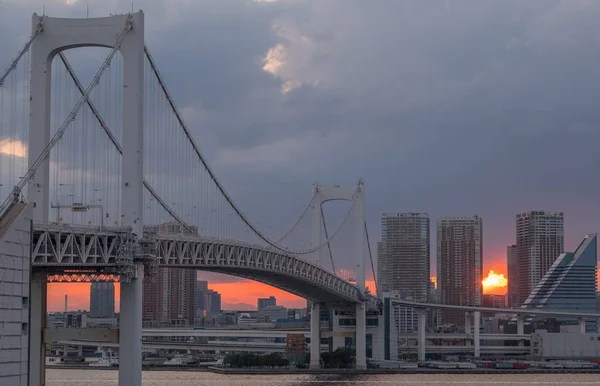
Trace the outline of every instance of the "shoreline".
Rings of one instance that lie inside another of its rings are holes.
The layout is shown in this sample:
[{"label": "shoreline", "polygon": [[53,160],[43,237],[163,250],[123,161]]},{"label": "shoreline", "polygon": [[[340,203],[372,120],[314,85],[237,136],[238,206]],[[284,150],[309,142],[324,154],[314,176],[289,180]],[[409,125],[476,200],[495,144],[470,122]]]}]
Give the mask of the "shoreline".
[{"label": "shoreline", "polygon": [[[528,374],[532,375],[537,374],[600,374],[600,369],[539,369],[535,368],[523,369],[488,369],[484,368],[468,369],[440,369],[424,368],[402,369],[368,369],[364,370],[350,369],[317,369],[313,370],[307,369],[241,369],[236,368],[196,367],[154,366],[142,367],[142,371],[171,371],[194,372],[211,372],[216,374],[229,375],[295,375],[299,374],[316,375],[365,375],[388,374],[421,374],[425,375],[429,374],[433,375],[438,374]],[[55,369],[58,370],[118,370],[118,367],[63,366],[47,366],[47,370]]]}]

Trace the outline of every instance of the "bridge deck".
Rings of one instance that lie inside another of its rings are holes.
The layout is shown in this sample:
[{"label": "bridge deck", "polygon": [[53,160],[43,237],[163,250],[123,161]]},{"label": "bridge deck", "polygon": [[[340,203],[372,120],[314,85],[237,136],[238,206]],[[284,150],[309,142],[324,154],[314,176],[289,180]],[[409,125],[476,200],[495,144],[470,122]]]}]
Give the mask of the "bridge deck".
[{"label": "bridge deck", "polygon": [[314,264],[298,257],[272,248],[231,240],[192,236],[161,234],[145,234],[142,243],[147,249],[144,256],[134,256],[133,236],[129,227],[105,227],[75,226],[63,224],[46,224],[34,223],[33,228],[32,264],[35,269],[54,274],[66,272],[76,273],[82,271],[108,273],[113,274],[132,265],[135,259],[141,259],[145,262],[153,261],[160,267],[192,269],[221,273],[258,281],[281,289],[307,299],[328,304],[333,307],[348,306],[361,301],[366,301],[370,310],[380,309],[380,302],[376,297],[369,295],[363,298],[358,287]]}]

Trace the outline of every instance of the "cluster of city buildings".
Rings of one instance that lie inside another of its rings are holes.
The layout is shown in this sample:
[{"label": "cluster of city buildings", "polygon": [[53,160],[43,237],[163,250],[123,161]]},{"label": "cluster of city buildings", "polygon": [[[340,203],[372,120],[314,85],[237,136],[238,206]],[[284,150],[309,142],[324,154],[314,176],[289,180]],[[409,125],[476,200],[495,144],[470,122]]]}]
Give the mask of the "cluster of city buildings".
[{"label": "cluster of city buildings", "polygon": [[[426,213],[383,213],[381,221],[381,241],[377,244],[378,270],[378,293],[390,292],[408,300],[425,303],[436,303],[497,308],[540,307],[596,312],[598,308],[597,279],[597,258],[595,237],[586,237],[574,253],[564,253],[564,214],[560,212],[533,211],[516,214],[516,243],[507,247],[508,284],[506,295],[484,295],[482,287],[483,274],[483,221],[479,216],[465,217],[443,217],[436,220],[436,277],[431,277],[431,231],[430,216]],[[274,296],[258,299],[256,311],[221,311],[221,294],[208,288],[208,282],[197,280],[197,271],[167,268],[158,270],[143,286],[143,318],[145,327],[210,327],[226,325],[253,326],[262,327],[279,323],[308,323],[307,309],[289,309],[277,304]],[[114,283],[92,283],[90,299],[90,310],[83,325],[110,325],[114,320]],[[465,319],[463,311],[443,310],[430,310],[428,316],[428,328],[432,330],[464,325]],[[417,330],[418,318],[414,309],[400,306],[395,311],[400,333],[409,333]],[[190,234],[190,230],[183,228],[179,223],[173,222],[157,226],[156,232]]]},{"label": "cluster of city buildings", "polygon": [[[195,280],[191,285],[185,282],[180,284],[172,283],[171,286],[179,296],[167,293],[160,297],[155,292],[153,299],[158,299],[159,305],[153,304],[149,307],[143,306],[144,328],[159,327],[194,327],[207,328],[225,326],[237,326],[241,328],[304,327],[309,328],[309,322],[306,308],[287,308],[281,305],[277,305],[277,299],[273,296],[257,299],[257,310],[238,310],[226,311],[221,309],[221,295],[217,292],[208,288],[208,281]],[[68,311],[67,300],[69,296],[65,295],[65,303],[64,312],[48,313],[46,325],[51,328],[82,328],[117,327],[119,322],[119,315],[115,313],[115,288],[113,282],[92,282],[90,293],[90,310]],[[195,307],[194,312],[178,313],[179,307],[186,302],[190,291],[194,291]],[[153,290],[156,285],[156,281],[144,285],[145,292]]]},{"label": "cluster of city buildings", "polygon": [[[507,247],[508,282],[507,295],[483,295],[483,222],[479,216],[465,217],[444,217],[437,219],[436,229],[437,241],[437,258],[436,281],[432,280],[430,261],[430,216],[425,213],[383,213],[381,221],[382,237],[377,246],[378,262],[378,293],[390,292],[404,298],[419,302],[471,306],[506,307],[529,307],[594,312],[598,311],[596,236],[587,235],[574,253],[564,253],[564,216],[562,212],[533,211],[516,214],[516,243]],[[451,326],[465,326],[464,311],[430,311],[427,324],[429,328],[447,328]],[[396,317],[401,334],[417,331],[417,315],[411,308],[399,308]],[[589,328],[595,332],[595,327],[590,324]]]}]

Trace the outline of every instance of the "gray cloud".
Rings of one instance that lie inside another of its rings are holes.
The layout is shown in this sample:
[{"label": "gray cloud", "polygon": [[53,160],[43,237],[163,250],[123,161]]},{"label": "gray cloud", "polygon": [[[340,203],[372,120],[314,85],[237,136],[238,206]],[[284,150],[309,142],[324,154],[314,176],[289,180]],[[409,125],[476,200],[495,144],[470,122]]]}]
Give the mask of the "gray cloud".
[{"label": "gray cloud", "polygon": [[[352,184],[358,176],[366,177],[368,218],[373,244],[379,237],[379,214],[385,211],[428,211],[432,216],[480,214],[484,219],[485,260],[500,260],[506,244],[514,243],[514,214],[529,209],[563,210],[566,214],[567,248],[573,248],[583,233],[597,231],[600,184],[594,177],[599,167],[600,117],[594,104],[600,98],[599,51],[593,42],[598,38],[600,5],[597,1],[456,0],[374,1],[343,0],[254,2],[250,1],[147,1],[142,4],[146,14],[148,43],[177,102],[212,165],[236,200],[250,217],[283,229],[308,200],[312,182]],[[41,2],[5,2],[0,12],[0,30],[15,38],[0,46],[14,52],[29,30],[27,13],[40,8]],[[72,7],[53,5],[56,13],[72,16],[84,12],[85,6],[79,2]],[[106,5],[108,12],[126,12],[131,4],[115,1]],[[89,1],[95,17],[99,15],[100,2]]]}]

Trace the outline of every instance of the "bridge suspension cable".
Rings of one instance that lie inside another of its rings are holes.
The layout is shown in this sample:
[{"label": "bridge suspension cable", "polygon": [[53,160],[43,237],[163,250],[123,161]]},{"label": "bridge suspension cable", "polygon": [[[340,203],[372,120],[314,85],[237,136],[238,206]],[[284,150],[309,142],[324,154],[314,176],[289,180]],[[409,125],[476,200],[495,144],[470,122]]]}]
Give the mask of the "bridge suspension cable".
[{"label": "bridge suspension cable", "polygon": [[211,168],[206,161],[177,108],[172,98],[153,58],[147,46],[144,46],[145,53],[150,65],[150,67],[156,78],[178,123],[192,147],[195,154],[214,183],[218,191],[228,204],[239,217],[245,225],[263,241],[272,247],[283,252],[301,255],[302,254],[309,254],[321,248],[330,242],[337,234],[347,219],[354,206],[354,201],[349,211],[346,215],[340,226],[332,236],[317,246],[305,250],[297,251],[291,251],[287,248],[280,246],[277,241],[273,241],[266,236],[243,214],[241,210],[227,193]]},{"label": "bridge suspension cable", "polygon": [[[121,146],[104,120],[101,116],[93,102],[87,97],[86,103],[94,116],[118,152],[122,155],[123,151]],[[194,233],[193,229],[180,218],[166,203],[151,186],[145,178],[142,183],[146,189],[163,208],[179,223],[190,232]],[[64,54],[60,51],[59,57],[77,88],[82,95],[85,95],[85,90]]]},{"label": "bridge suspension cable", "polygon": [[132,28],[132,16],[129,14],[125,27],[118,36],[114,46],[98,71],[83,94],[69,114],[63,123],[58,129],[50,141],[45,147],[43,151],[29,168],[26,174],[14,188],[12,192],[0,206],[0,217],[2,217],[12,202],[18,199],[23,189],[35,174],[37,170],[44,160],[49,156],[50,152],[56,144],[62,137],[64,133],[69,126],[75,119],[79,111],[89,97],[92,91],[97,85],[102,75],[109,66],[113,58],[119,49],[127,35]]},{"label": "bridge suspension cable", "polygon": [[[328,239],[328,234],[324,213],[323,208],[321,205],[320,210],[321,216],[324,229],[325,238]],[[330,242],[327,242],[328,251],[330,259],[332,265],[332,269],[334,273],[336,272],[335,267],[332,251],[331,244]]]},{"label": "bridge suspension cable", "polygon": [[376,273],[374,267],[374,263],[373,259],[372,254],[369,237],[367,225],[366,221],[365,220],[364,225],[364,226],[366,237],[367,246],[369,254],[371,265],[374,281],[376,291],[376,293],[378,288],[377,284],[377,280]]},{"label": "bridge suspension cable", "polygon": [[315,191],[309,202],[301,213],[299,217],[295,223],[279,238],[274,242],[279,243],[280,243],[289,236],[302,220],[310,207],[311,207],[316,196],[316,191]]},{"label": "bridge suspension cable", "polygon": [[31,45],[35,39],[43,30],[43,17],[41,17],[36,28],[36,29],[28,41],[20,52],[19,52],[17,56],[12,62],[0,79],[0,88],[4,83],[4,82],[12,70],[16,68],[17,65],[23,56],[29,49]]}]

